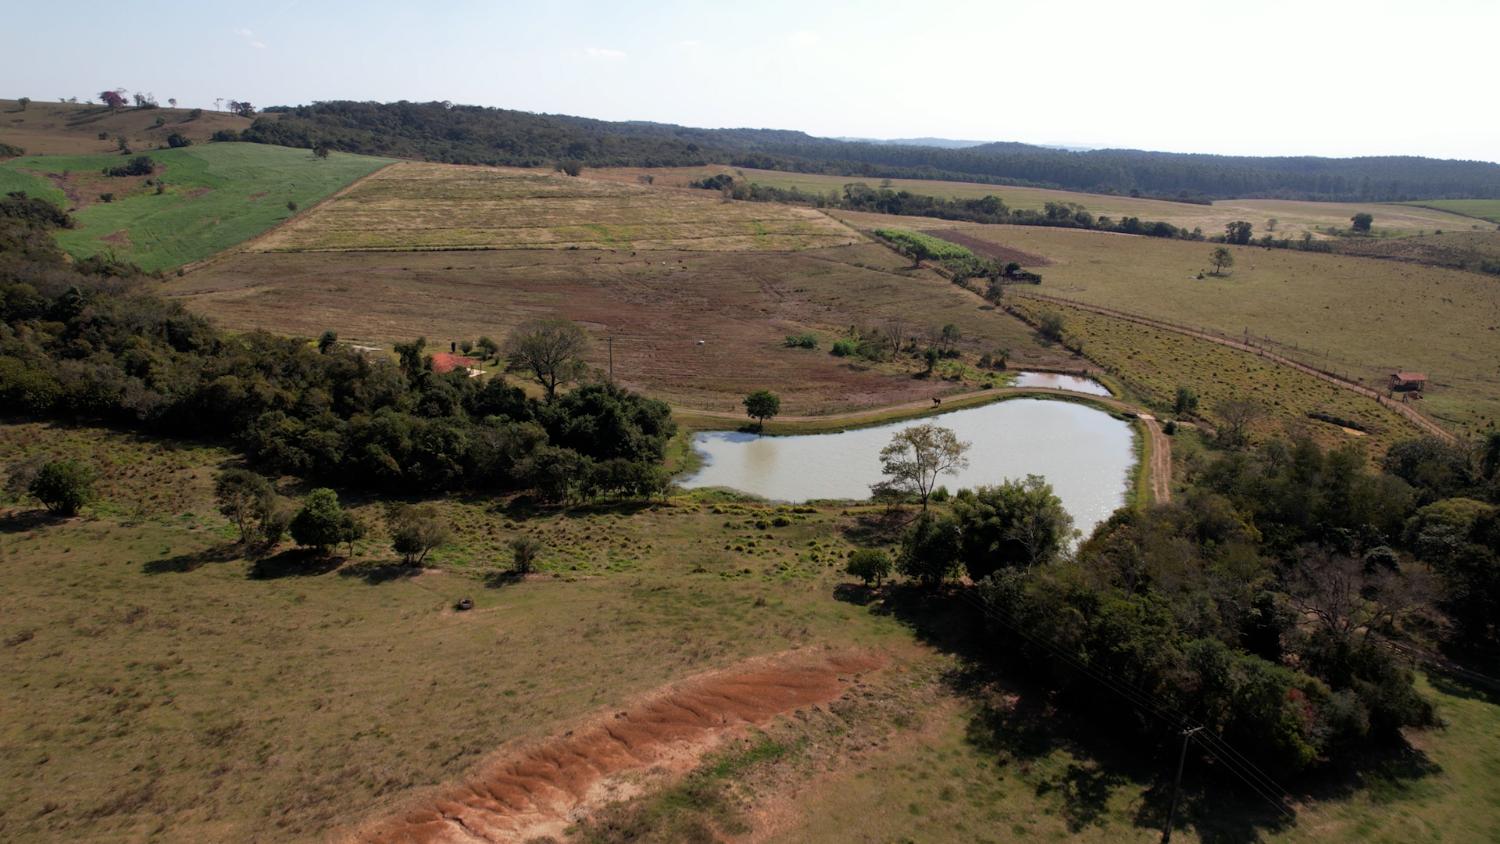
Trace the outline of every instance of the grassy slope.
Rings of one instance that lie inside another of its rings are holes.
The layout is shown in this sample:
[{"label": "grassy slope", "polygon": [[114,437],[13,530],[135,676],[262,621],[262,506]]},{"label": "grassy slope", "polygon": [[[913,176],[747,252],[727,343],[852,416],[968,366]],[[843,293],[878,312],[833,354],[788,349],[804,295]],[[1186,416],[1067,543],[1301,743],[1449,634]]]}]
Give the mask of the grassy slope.
[{"label": "grassy slope", "polygon": [[[86,454],[103,469],[102,501],[78,520],[40,525],[0,515],[0,668],[12,681],[0,685],[0,837],[10,842],[69,840],[304,840],[390,807],[415,789],[456,778],[481,755],[508,741],[548,734],[663,683],[747,656],[811,643],[905,645],[900,626],[829,598],[845,548],[838,513],[791,513],[788,527],[756,527],[764,511],[688,503],[638,512],[554,515],[515,521],[488,501],[444,503],[459,539],[432,557],[446,571],[381,583],[379,565],[392,561],[375,505],[359,509],[377,533],[357,548],[370,571],[249,579],[250,564],[225,549],[232,530],[211,506],[211,474],[230,456],[216,449],[154,442],[92,430],[26,425],[2,429],[0,467],[26,454]],[[509,560],[504,544],[522,531],[543,539],[542,577],[491,589],[481,577]],[[447,609],[462,596],[473,596],[477,609],[462,615]]]},{"label": "grassy slope", "polygon": [[[29,190],[56,200],[63,197],[46,174],[77,173],[79,188],[91,191],[75,215],[79,226],[59,233],[59,243],[74,256],[85,256],[107,250],[150,271],[168,269],[203,259],[261,233],[292,216],[286,205],[291,200],[304,208],[389,162],[383,159],[336,153],[321,161],[307,151],[256,144],[212,144],[149,153],[161,167],[156,175],[169,186],[160,196],[138,179],[96,176],[105,167],[122,163],[119,155],[22,157],[0,165],[0,187]],[[93,201],[97,189],[114,191],[118,199],[109,203]]]},{"label": "grassy slope", "polygon": [[175,131],[197,142],[207,141],[218,130],[240,131],[251,125],[252,119],[207,109],[196,118],[191,117],[191,109],[156,108],[144,109],[127,108],[112,112],[103,105],[32,102],[23,112],[15,100],[0,99],[0,140],[23,148],[30,154],[62,155],[111,154],[116,148],[116,137],[124,136],[132,148],[144,150],[165,146],[167,137]]},{"label": "grassy slope", "polygon": [[[1471,228],[1478,222],[1443,210],[1385,203],[1330,203],[1299,201],[1250,199],[1219,200],[1210,206],[1124,196],[934,180],[891,179],[892,189],[948,198],[972,199],[998,195],[1012,208],[1041,210],[1048,202],[1079,203],[1096,215],[1135,216],[1145,220],[1159,220],[1190,228],[1200,225],[1208,234],[1221,233],[1226,222],[1245,219],[1254,225],[1257,234],[1264,233],[1269,218],[1278,219],[1277,234],[1297,235],[1306,230],[1348,228],[1352,215],[1363,210],[1374,215],[1377,234],[1408,235],[1436,229],[1462,230]],[[859,181],[874,187],[885,181],[881,179],[772,171],[716,166],[669,168],[613,168],[587,171],[583,174],[632,182],[642,175],[652,175],[655,184],[677,186],[722,172],[765,186],[816,193],[841,192],[844,185]]]},{"label": "grassy slope", "polygon": [[[443,503],[459,534],[455,544],[434,554],[444,572],[382,581],[380,564],[390,561],[374,506],[359,508],[378,533],[358,546],[361,565],[349,571],[258,579],[225,548],[231,529],[209,502],[212,472],[231,456],[217,449],[30,424],[9,426],[0,440],[0,466],[30,453],[88,453],[102,468],[101,501],[77,520],[34,524],[25,510],[0,516],[0,668],[16,681],[0,687],[0,832],[4,840],[308,840],[396,807],[417,789],[458,777],[481,756],[504,743],[554,733],[663,683],[752,654],[822,643],[877,647],[899,656],[898,665],[848,702],[776,724],[777,758],[718,772],[752,787],[750,826],[787,841],[843,841],[856,829],[869,840],[1147,839],[1154,834],[1136,812],[1166,761],[1104,760],[1050,716],[1034,722],[978,719],[973,700],[945,691],[953,660],[917,644],[898,618],[832,599],[846,543],[840,511],[790,512],[790,527],[758,527],[772,508],[682,500],[670,507],[514,519],[483,501]],[[1375,771],[1354,792],[1328,788],[1276,840],[1433,840],[1485,840],[1497,830],[1500,707],[1448,685],[1431,689],[1449,726],[1414,737],[1421,765]],[[1252,798],[1231,787],[1189,794],[1188,823],[1224,836],[1266,821]],[[544,538],[543,576],[498,588],[485,587],[482,575],[502,564],[504,541],[522,531]],[[462,616],[446,608],[460,596],[473,596],[478,607]]]},{"label": "grassy slope", "polygon": [[[1032,227],[963,226],[973,236],[1050,258],[1037,291],[1235,335],[1267,336],[1292,357],[1350,375],[1374,387],[1384,387],[1389,372],[1398,369],[1426,371],[1434,381],[1423,403],[1424,412],[1474,432],[1500,424],[1500,302],[1493,276],[1386,260],[1231,246],[1236,261],[1225,277],[1195,278],[1208,264],[1210,244]],[[865,227],[911,218],[843,214]],[[954,227],[935,223],[924,228]]]},{"label": "grassy slope", "polygon": [[[501,337],[521,320],[556,314],[580,322],[596,338],[586,359],[595,367],[608,366],[606,336],[614,336],[615,376],[633,388],[685,407],[742,412],[741,398],[753,389],[769,388],[781,394],[785,414],[813,414],[883,406],[976,387],[980,374],[971,370],[960,379],[912,378],[922,365],[911,358],[876,365],[830,355],[829,349],[853,325],[876,328],[891,317],[905,318],[911,331],[925,334],[951,322],[962,330],[960,346],[968,362],[999,347],[1012,350],[1012,366],[1078,367],[1063,350],[1040,347],[1029,328],[1017,320],[982,309],[978,299],[880,245],[864,245],[792,252],[653,252],[650,258],[595,250],[501,250],[468,252],[240,253],[167,283],[167,292],[234,329],[258,328],[311,337],[330,327],[346,339],[380,345],[424,335],[437,344],[485,335]],[[821,343],[817,350],[786,348],[785,335],[813,332]]]},{"label": "grassy slope", "polygon": [[1500,224],[1500,200],[1492,199],[1486,200],[1427,200],[1410,204],[1414,206],[1440,210],[1462,215],[1479,218]]}]

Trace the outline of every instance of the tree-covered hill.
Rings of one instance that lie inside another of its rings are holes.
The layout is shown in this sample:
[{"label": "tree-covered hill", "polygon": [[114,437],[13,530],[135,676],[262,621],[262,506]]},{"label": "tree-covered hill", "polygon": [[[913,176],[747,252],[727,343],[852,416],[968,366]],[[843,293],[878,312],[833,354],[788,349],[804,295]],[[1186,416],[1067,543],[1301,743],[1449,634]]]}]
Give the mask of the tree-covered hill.
[{"label": "tree-covered hill", "polygon": [[1007,142],[958,149],[826,139],[795,131],[758,129],[702,129],[648,122],[617,122],[445,103],[385,103],[336,101],[296,107],[275,107],[239,136],[242,140],[302,147],[325,145],[342,151],[457,163],[536,166],[574,160],[585,166],[679,166],[726,162],[738,166],[869,177],[917,177],[1042,186],[1084,191],[1199,200],[1232,197],[1265,197],[1329,200],[1390,201],[1419,199],[1500,197],[1500,164],[1400,156],[1351,158],[1218,156],[1115,149],[1071,151]]}]

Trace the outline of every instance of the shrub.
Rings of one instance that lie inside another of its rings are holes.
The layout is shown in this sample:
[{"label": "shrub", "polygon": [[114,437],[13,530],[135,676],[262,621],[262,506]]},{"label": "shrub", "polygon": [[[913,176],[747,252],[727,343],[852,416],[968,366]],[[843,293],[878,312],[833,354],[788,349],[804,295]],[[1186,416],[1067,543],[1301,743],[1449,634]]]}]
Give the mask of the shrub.
[{"label": "shrub", "polygon": [[180,148],[192,145],[193,141],[180,133],[174,132],[167,137],[167,143],[170,148]]},{"label": "shrub", "polygon": [[220,513],[235,522],[239,532],[241,542],[249,542],[264,531],[256,528],[263,524],[275,508],[276,500],[275,493],[269,481],[257,473],[242,469],[232,468],[220,473],[215,482],[215,499]]},{"label": "shrub", "polygon": [[347,515],[340,505],[336,492],[327,488],[316,488],[309,493],[302,506],[291,521],[289,526],[292,537],[298,545],[310,547],[321,553],[345,540],[345,531]]},{"label": "shrub", "polygon": [[1042,312],[1038,318],[1038,331],[1046,338],[1053,341],[1061,341],[1064,335],[1065,326],[1061,315],[1052,311]]},{"label": "shrub", "polygon": [[784,346],[791,348],[816,349],[818,346],[818,341],[815,335],[808,333],[804,333],[799,335],[786,335],[784,342]]},{"label": "shrub", "polygon": [[831,349],[831,354],[838,357],[847,357],[855,354],[857,350],[857,346],[854,341],[846,339],[842,339],[834,342]]},{"label": "shrub", "polygon": [[392,538],[392,549],[403,556],[406,565],[421,565],[431,550],[448,542],[451,537],[451,530],[441,519],[437,508],[430,504],[418,505],[403,505],[395,508],[388,513],[387,522]]},{"label": "shrub", "polygon": [[885,551],[877,549],[858,549],[851,554],[845,569],[847,574],[860,578],[867,587],[872,584],[879,586],[891,573],[893,565],[890,557]]},{"label": "shrub", "polygon": [[50,512],[64,516],[73,516],[93,498],[94,473],[88,466],[73,460],[50,461],[42,466],[30,484],[28,491],[41,502]]},{"label": "shrub", "polygon": [[153,161],[149,156],[141,155],[133,158],[124,165],[104,169],[105,174],[112,177],[129,177],[150,175],[154,172],[155,166]]},{"label": "shrub", "polygon": [[533,537],[521,536],[512,540],[509,544],[512,555],[512,561],[511,572],[520,575],[524,575],[533,571],[537,560],[543,548],[542,543]]}]

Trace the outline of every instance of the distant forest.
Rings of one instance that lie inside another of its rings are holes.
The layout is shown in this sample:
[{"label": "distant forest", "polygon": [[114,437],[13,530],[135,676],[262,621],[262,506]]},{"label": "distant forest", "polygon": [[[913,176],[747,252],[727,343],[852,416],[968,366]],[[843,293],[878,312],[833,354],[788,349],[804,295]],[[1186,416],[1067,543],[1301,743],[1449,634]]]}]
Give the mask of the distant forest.
[{"label": "distant forest", "polygon": [[1234,197],[1252,197],[1356,201],[1391,201],[1444,198],[1500,198],[1500,164],[1401,156],[1350,158],[1221,156],[1122,150],[1068,151],[1017,143],[993,143],[959,149],[824,139],[793,131],[758,129],[702,129],[648,122],[615,122],[446,103],[331,101],[296,107],[273,107],[243,133],[222,132],[218,138],[467,164],[547,166],[565,162],[588,166],[680,166],[725,163],[733,166],[875,178],[934,178],[1197,201]]}]

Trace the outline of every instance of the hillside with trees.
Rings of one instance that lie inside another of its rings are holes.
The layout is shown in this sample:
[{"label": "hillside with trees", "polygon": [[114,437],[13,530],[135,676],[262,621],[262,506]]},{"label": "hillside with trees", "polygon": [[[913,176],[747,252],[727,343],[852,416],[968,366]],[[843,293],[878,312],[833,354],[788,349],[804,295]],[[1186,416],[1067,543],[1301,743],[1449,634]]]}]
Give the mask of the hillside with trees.
[{"label": "hillside with trees", "polygon": [[1118,149],[1070,151],[1006,141],[958,149],[826,139],[795,131],[759,129],[703,129],[649,122],[616,122],[447,103],[329,101],[298,107],[274,106],[245,131],[221,133],[241,140],[454,163],[525,166],[681,166],[728,163],[734,166],[880,178],[934,178],[998,184],[1024,185],[1197,201],[1233,197],[1360,201],[1500,197],[1500,164],[1400,156],[1348,158],[1219,156]]}]

